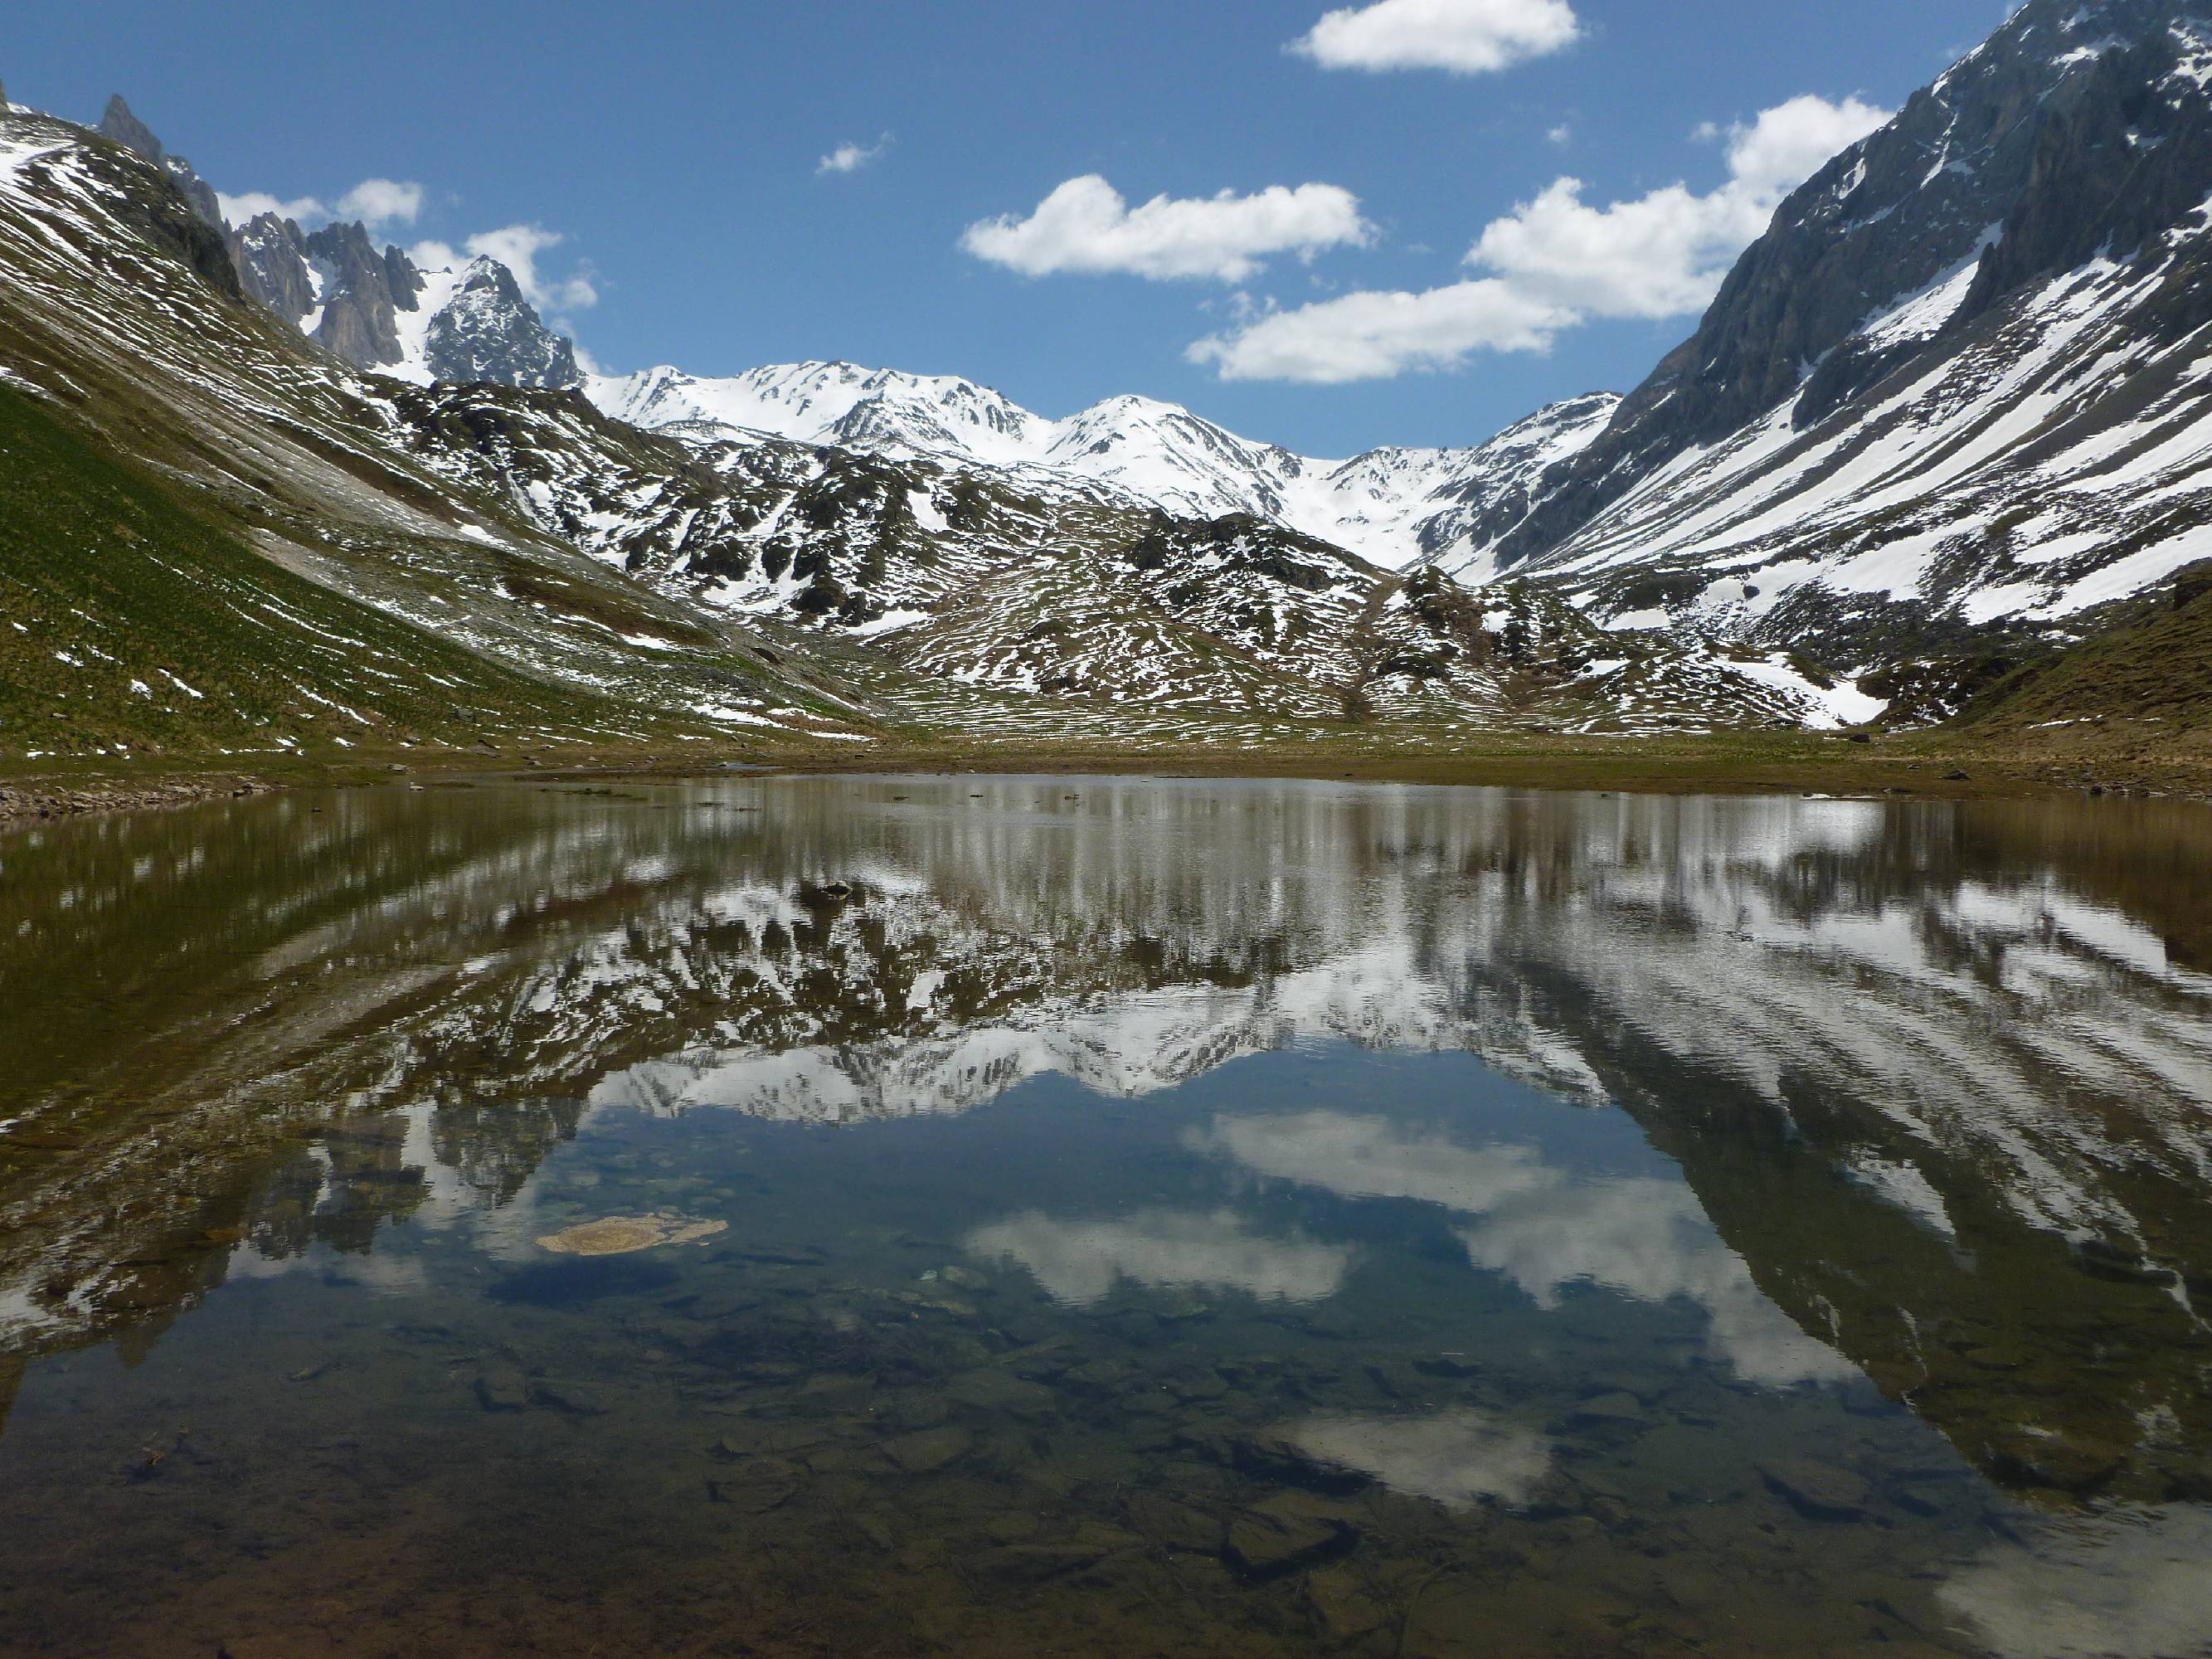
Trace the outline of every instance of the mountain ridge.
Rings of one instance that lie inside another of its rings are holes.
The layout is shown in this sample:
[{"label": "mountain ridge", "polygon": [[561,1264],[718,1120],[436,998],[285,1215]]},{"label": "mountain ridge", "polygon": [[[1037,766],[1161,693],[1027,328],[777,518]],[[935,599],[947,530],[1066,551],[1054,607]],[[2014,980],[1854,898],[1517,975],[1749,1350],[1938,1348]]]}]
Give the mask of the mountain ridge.
[{"label": "mountain ridge", "polygon": [[1032,469],[1109,487],[1185,518],[1253,514],[1333,542],[1388,568],[1436,562],[1455,573],[1480,569],[1487,547],[1471,539],[1474,526],[1524,495],[1533,469],[1554,465],[1592,435],[1613,404],[1610,393],[1587,394],[1544,409],[1486,443],[1453,450],[1386,447],[1340,461],[1303,457],[1277,445],[1243,438],[1180,405],[1132,394],[1115,395],[1058,422],[1034,414],[992,389],[956,376],[921,375],[838,362],[769,365],[724,379],[697,378],[665,365],[623,376],[592,375],[585,392],[606,413],[633,424],[702,436],[763,433],[797,441],[1018,471]]},{"label": "mountain ridge", "polygon": [[[1571,398],[1468,449],[1382,448],[1337,462],[1245,439],[1177,405],[1128,395],[1050,421],[972,381],[817,362],[705,380],[671,368],[590,376],[495,260],[426,271],[355,223],[307,232],[270,215],[221,235],[193,204],[194,176],[118,102],[100,134],[11,111],[0,150],[0,244],[18,303],[0,316],[9,387],[48,398],[131,459],[186,480],[270,556],[526,673],[644,697],[661,714],[861,741],[898,729],[988,737],[1049,730],[1177,742],[1210,731],[1250,746],[1327,734],[1449,745],[1471,731],[1601,734],[1923,722],[2028,695],[2055,721],[2101,662],[2156,665],[2156,647],[2036,667],[2112,626],[2212,550],[2212,35],[2182,0],[2033,1],[1975,53],[1789,198],[1692,337],[1635,395]],[[189,422],[155,442],[147,395]],[[102,394],[70,406],[54,388],[90,379]],[[435,568],[440,588],[433,612],[414,573]]]},{"label": "mountain ridge", "polygon": [[1499,567],[1554,586],[1609,621],[1711,629],[1753,643],[1790,640],[1860,666],[1954,647],[1994,628],[2063,641],[2100,607],[2151,589],[2212,550],[2212,496],[2200,486],[2212,450],[2198,337],[2212,314],[2212,27],[2191,0],[2033,0],[1882,128],[1836,157],[1783,204],[1769,232],[1744,253],[1694,334],[1625,400],[1604,434],[1541,477],[1531,513],[1498,537]]}]

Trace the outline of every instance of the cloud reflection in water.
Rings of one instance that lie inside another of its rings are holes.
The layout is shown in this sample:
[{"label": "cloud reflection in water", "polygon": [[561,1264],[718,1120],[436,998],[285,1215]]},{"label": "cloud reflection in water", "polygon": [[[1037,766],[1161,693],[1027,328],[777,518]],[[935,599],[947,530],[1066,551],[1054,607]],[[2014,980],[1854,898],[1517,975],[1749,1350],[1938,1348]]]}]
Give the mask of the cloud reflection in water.
[{"label": "cloud reflection in water", "polygon": [[1324,1109],[1290,1115],[1220,1117],[1191,1145],[1224,1155],[1253,1173],[1311,1186],[1352,1198],[1402,1198],[1432,1204],[1478,1222],[1456,1231],[1474,1267],[1507,1276],[1545,1308],[1554,1307],[1571,1284],[1592,1284],[1650,1304],[1685,1297],[1704,1307],[1711,1321],[1709,1346],[1746,1378],[1778,1386],[1851,1378],[1857,1371],[1846,1359],[1803,1332],[1759,1291],[1743,1260],[1718,1237],[1686,1183],[1653,1177],[1592,1177],[1547,1162],[1541,1149],[1518,1142],[1468,1146],[1431,1131],[1408,1133],[1385,1120]]},{"label": "cloud reflection in water", "polygon": [[1499,1424],[1479,1410],[1454,1410],[1427,1416],[1320,1419],[1301,1425],[1289,1436],[1303,1450],[1319,1460],[1361,1471],[1401,1493],[1462,1509],[1490,1498],[1514,1506],[1526,1502],[1550,1472],[1553,1451],[1547,1437],[1530,1429]]},{"label": "cloud reflection in water", "polygon": [[1112,1220],[1064,1221],[1033,1211],[976,1229],[964,1242],[969,1254],[988,1261],[1011,1258],[1026,1268],[1054,1299],[1078,1307],[1096,1304],[1124,1278],[1153,1289],[1239,1291],[1258,1297],[1304,1303],[1323,1300],[1340,1291],[1354,1257],[1351,1248],[1300,1240],[1272,1239],[1253,1233],[1233,1214],[1149,1211]]}]

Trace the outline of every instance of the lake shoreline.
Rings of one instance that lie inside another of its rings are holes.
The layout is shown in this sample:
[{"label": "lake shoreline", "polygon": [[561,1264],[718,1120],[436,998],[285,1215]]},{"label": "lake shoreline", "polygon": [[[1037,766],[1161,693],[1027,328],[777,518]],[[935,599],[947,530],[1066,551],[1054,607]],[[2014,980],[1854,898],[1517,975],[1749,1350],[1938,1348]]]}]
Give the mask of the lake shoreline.
[{"label": "lake shoreline", "polygon": [[382,785],[425,787],[522,777],[542,782],[692,780],[730,775],[1075,775],[1333,781],[1674,795],[1799,793],[1956,799],[2081,797],[2138,798],[2212,802],[2212,761],[2149,759],[2093,747],[2024,755],[1908,738],[1864,744],[1815,734],[1728,734],[1630,740],[1542,738],[1459,748],[1359,747],[1340,742],[1258,748],[885,743],[857,753],[849,745],[731,749],[708,755],[658,747],[548,756],[451,750],[330,762],[291,756],[209,772],[184,761],[173,768],[94,759],[39,770],[0,765],[0,826],[106,812],[150,811],[281,791]]}]

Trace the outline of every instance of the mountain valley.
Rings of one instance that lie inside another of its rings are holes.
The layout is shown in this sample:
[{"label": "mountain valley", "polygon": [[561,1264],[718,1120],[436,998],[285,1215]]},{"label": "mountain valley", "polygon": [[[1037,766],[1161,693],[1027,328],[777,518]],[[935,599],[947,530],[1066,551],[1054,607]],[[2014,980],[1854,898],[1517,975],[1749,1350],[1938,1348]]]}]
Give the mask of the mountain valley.
[{"label": "mountain valley", "polygon": [[2212,196],[2212,32],[2176,0],[2035,1],[1892,121],[1807,181],[1738,264],[1697,335],[1627,398],[1596,393],[1551,406],[1481,445],[1317,460],[1238,436],[1178,406],[1127,396],[1051,421],[969,380],[809,362],[722,378],[593,372],[489,256],[430,265],[336,222],[310,231],[272,212],[227,224],[214,191],[117,98],[95,131],[9,105],[0,126],[0,394],[15,507],[0,537],[0,754],[9,764],[516,754],[905,751],[1021,748],[1444,755],[1474,743],[1853,732],[1918,754],[1992,743],[2066,767],[2094,750],[2146,770],[2206,757],[2208,646],[2191,610],[2212,550],[2207,198]]}]

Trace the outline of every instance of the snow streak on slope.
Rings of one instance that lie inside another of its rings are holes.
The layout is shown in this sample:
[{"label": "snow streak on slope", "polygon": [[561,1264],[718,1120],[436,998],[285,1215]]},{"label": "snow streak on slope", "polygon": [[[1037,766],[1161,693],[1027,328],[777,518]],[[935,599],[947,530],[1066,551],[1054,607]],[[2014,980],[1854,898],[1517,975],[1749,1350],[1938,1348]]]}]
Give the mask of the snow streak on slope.
[{"label": "snow streak on slope", "polygon": [[[1952,608],[1968,624],[2012,617],[2054,622],[2137,592],[2212,551],[2212,340],[2202,326],[2167,343],[2145,337],[2140,315],[2171,286],[2172,261],[2128,267],[2099,261],[2051,282],[2026,302],[1927,355],[1844,411],[1800,430],[1790,405],[1718,445],[1685,454],[1538,565],[1620,624],[1645,627],[1674,620],[1779,641],[1896,605]],[[1972,268],[1893,309],[1868,331],[1871,339],[1940,327],[1973,278]]]},{"label": "snow streak on slope", "polygon": [[1608,433],[1546,479],[1534,514],[1499,549],[1505,568],[1559,586],[1604,617],[1633,624],[1685,623],[1863,665],[1936,652],[1990,623],[2060,629],[2212,554],[2212,100],[2207,95],[2205,27],[2187,0],[2031,0],[1985,45],[1794,195],[1735,270],[1698,332],[1626,402]]},{"label": "snow streak on slope", "polygon": [[1335,544],[1388,568],[1437,559],[1454,569],[1478,562],[1488,544],[1476,537],[1477,520],[1597,435],[1617,400],[1596,396],[1547,410],[1483,447],[1455,450],[1382,449],[1342,462],[1316,460],[1237,436],[1176,405],[1132,396],[1114,398],[1060,422],[1047,421],[965,380],[813,363],[762,368],[729,380],[700,380],[663,367],[624,378],[592,377],[586,392],[605,413],[634,424],[705,436],[752,433],[953,465],[1013,470],[1108,485],[1125,496],[1190,518],[1254,514]]}]

